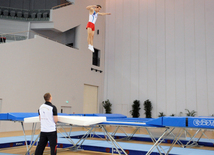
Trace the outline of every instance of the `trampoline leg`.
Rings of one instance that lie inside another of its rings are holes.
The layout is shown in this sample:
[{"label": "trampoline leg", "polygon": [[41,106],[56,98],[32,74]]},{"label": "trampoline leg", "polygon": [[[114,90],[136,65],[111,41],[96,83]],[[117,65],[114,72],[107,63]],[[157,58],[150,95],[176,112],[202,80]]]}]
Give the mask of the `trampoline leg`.
[{"label": "trampoline leg", "polygon": [[[156,139],[155,138],[149,130],[147,127],[146,129],[152,140],[155,145]],[[161,149],[164,153],[165,154],[166,154],[162,147],[160,146],[157,146],[158,151],[160,155],[162,155],[161,151],[159,150]],[[160,149],[158,148],[160,147]]]},{"label": "trampoline leg", "polygon": [[130,140],[136,133],[140,128],[141,127],[136,127],[136,128],[131,135],[127,137],[127,140]]},{"label": "trampoline leg", "polygon": [[[71,138],[70,137],[70,133],[68,134],[63,127],[62,125],[61,127],[64,131],[68,137],[67,139],[65,135],[64,136],[62,132],[60,132],[59,128],[58,130],[68,141],[74,145],[75,145],[75,144]],[[71,131],[71,130],[70,129],[70,131]]]},{"label": "trampoline leg", "polygon": [[25,139],[26,146],[27,150],[28,153],[29,151],[27,141],[25,131],[23,122],[21,122],[21,127],[22,125],[23,132]]},{"label": "trampoline leg", "polygon": [[[30,147],[29,150],[31,150],[31,149],[38,140],[38,139],[40,136],[40,134],[39,134],[36,139]],[[28,155],[29,153],[29,151],[27,151],[25,155]]]},{"label": "trampoline leg", "polygon": [[112,137],[114,137],[120,127],[121,126],[117,126],[116,128],[112,133]]},{"label": "trampoline leg", "polygon": [[[156,142],[147,153],[146,155],[150,155],[153,151],[156,147],[157,148],[164,139],[164,137],[168,136],[175,128],[171,129],[171,131],[170,128],[167,128],[159,138]],[[169,133],[168,130],[170,130]]]},{"label": "trampoline leg", "polygon": [[167,152],[167,155],[168,155],[171,150],[174,146],[181,136],[184,130],[182,130],[181,127],[175,138],[171,146]]},{"label": "trampoline leg", "polygon": [[[83,143],[88,137],[91,133],[94,128],[94,127],[91,127],[91,129],[87,131],[77,143],[73,145],[72,147],[70,147],[70,150],[75,150],[75,151],[80,149],[77,148],[81,147],[82,144],[83,144]],[[79,142],[81,142],[79,145],[78,144]],[[81,141],[82,141],[82,142]],[[78,146],[77,145],[78,145]]]},{"label": "trampoline leg", "polygon": [[108,132],[104,126],[102,126],[102,128],[105,132],[110,140],[114,146],[118,153],[118,154],[122,155],[121,154],[117,147],[118,146],[125,155],[127,155],[127,154],[123,149],[116,141]]},{"label": "trampoline leg", "polygon": [[[180,147],[185,148],[184,144],[179,140],[178,139],[177,143]],[[172,133],[171,134],[174,138],[174,140],[176,136]],[[185,130],[184,129],[184,131],[185,131]]]},{"label": "trampoline leg", "polygon": [[[187,147],[192,145],[197,142],[196,141],[194,141],[195,137],[201,130],[202,129],[198,129],[195,134],[191,137],[190,133],[187,131],[187,132],[191,138],[187,144],[184,146]],[[189,143],[194,142],[191,144]]]}]

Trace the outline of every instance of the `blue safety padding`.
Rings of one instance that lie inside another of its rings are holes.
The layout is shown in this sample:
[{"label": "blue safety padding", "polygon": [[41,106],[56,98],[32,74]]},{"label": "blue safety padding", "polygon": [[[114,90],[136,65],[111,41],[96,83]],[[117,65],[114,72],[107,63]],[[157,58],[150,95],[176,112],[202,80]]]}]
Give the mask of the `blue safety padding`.
[{"label": "blue safety padding", "polygon": [[109,118],[127,118],[127,116],[120,114],[94,114],[94,116],[98,116],[105,117],[108,119]]},{"label": "blue safety padding", "polygon": [[172,126],[173,127],[186,127],[186,117],[162,117],[163,119],[163,124],[161,125],[170,127]]},{"label": "blue safety padding", "polygon": [[151,118],[113,118],[109,117],[111,118],[107,118],[107,121],[116,121],[129,122],[147,122],[153,119]]},{"label": "blue safety padding", "polygon": [[[31,117],[39,116],[38,115],[38,113],[25,113],[19,112],[17,113],[1,113],[0,116],[0,120],[4,120],[15,121],[24,121],[24,118]],[[65,116],[69,116],[68,114],[64,113],[58,113],[58,115]]]},{"label": "blue safety padding", "polygon": [[69,114],[69,116],[84,116],[84,114]]},{"label": "blue safety padding", "polygon": [[71,116],[69,114],[65,113],[58,113],[59,116]]},{"label": "blue safety padding", "polygon": [[7,120],[8,118],[8,113],[0,113],[0,120]]},{"label": "blue safety padding", "polygon": [[31,117],[39,116],[38,115],[38,113],[23,113],[19,112],[21,113],[8,113],[8,120],[15,121],[24,121],[24,118]]},{"label": "blue safety padding", "polygon": [[214,117],[188,117],[188,127],[197,128],[205,128],[214,129]]},{"label": "blue safety padding", "polygon": [[96,115],[93,114],[68,114],[71,116],[91,116],[89,117],[94,116]]},{"label": "blue safety padding", "polygon": [[94,114],[82,114],[82,116],[94,116]]},{"label": "blue safety padding", "polygon": [[108,122],[103,122],[99,124],[105,125],[109,125],[122,126],[131,126],[146,127],[158,127],[160,126],[152,125],[148,125],[145,123],[146,124],[142,124],[142,122],[127,122],[119,121],[121,122],[113,121],[106,121]]},{"label": "blue safety padding", "polygon": [[160,118],[150,119],[146,122],[149,126],[150,125],[163,126],[163,117],[158,117]]},{"label": "blue safety padding", "polygon": [[[149,118],[125,118],[119,119],[115,118],[111,119],[113,118],[107,118],[107,122],[102,123],[102,124],[115,125],[125,125],[140,126],[156,127],[162,127],[162,125],[163,119],[161,118],[155,118],[157,119]],[[144,124],[137,124],[139,123],[146,123]]]}]

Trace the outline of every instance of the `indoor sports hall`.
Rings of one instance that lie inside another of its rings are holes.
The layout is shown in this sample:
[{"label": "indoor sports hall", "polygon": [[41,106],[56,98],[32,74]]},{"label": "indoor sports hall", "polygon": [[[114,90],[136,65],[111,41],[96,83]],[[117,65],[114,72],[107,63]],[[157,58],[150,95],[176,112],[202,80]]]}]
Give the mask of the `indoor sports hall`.
[{"label": "indoor sports hall", "polygon": [[[79,155],[106,155],[114,154],[137,155],[214,155],[214,55],[214,0],[208,0],[0,0],[0,155],[37,155],[41,146],[45,148],[43,154],[53,154],[66,155],[70,154]],[[56,133],[56,139],[45,142],[44,138],[53,132]]]}]

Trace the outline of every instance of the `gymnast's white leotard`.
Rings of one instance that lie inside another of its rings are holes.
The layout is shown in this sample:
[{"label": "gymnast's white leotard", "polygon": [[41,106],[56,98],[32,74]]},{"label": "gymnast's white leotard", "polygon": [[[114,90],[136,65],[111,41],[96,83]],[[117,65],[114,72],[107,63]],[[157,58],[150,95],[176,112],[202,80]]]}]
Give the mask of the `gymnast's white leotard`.
[{"label": "gymnast's white leotard", "polygon": [[94,11],[92,15],[90,13],[89,16],[89,22],[93,23],[94,25],[97,19],[98,15],[95,11]]}]

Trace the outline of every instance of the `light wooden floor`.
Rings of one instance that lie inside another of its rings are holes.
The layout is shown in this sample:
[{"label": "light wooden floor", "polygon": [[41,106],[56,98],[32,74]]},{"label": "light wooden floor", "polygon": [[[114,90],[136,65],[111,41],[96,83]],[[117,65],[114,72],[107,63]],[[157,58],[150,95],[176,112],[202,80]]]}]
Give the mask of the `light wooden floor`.
[{"label": "light wooden floor", "polygon": [[[82,151],[74,152],[64,149],[57,149],[59,155],[66,155],[70,154],[75,155],[109,155],[112,153],[105,153],[89,151]],[[26,149],[25,145],[20,147],[5,149],[0,149],[0,152],[4,153],[19,154],[24,154],[26,153]],[[21,131],[16,131],[12,132],[0,132],[0,137],[8,137],[19,136],[23,136],[23,132]],[[135,128],[133,127],[123,127],[124,129],[127,133],[131,133],[133,132]],[[214,132],[212,131],[207,131],[206,134],[210,139],[214,139]],[[152,144],[150,145],[154,144],[149,142],[135,141],[127,141],[130,143],[147,144]],[[195,149],[199,149],[212,150],[214,151],[214,147],[194,147]],[[142,128],[135,134],[147,134],[147,131],[143,128]],[[82,128],[78,127],[80,128],[73,128],[72,131],[84,131],[87,129]],[[115,128],[116,127],[108,126],[107,129],[108,132],[113,132]],[[44,154],[49,154],[49,148],[47,147]],[[26,135],[31,135],[31,131],[26,131]],[[33,147],[31,152],[32,154],[35,150],[35,147]],[[193,135],[194,133],[195,132],[190,130],[190,134]],[[38,130],[37,129],[36,134],[39,134],[40,131]],[[170,144],[161,144],[165,146],[168,145]],[[119,130],[118,133],[123,131]],[[62,128],[60,131],[63,132]],[[202,138],[207,138],[203,136]],[[70,130],[68,129],[67,129],[68,131]],[[97,129],[96,131],[98,131]],[[97,138],[96,140],[98,140]],[[99,140],[101,140],[100,138]]]}]

